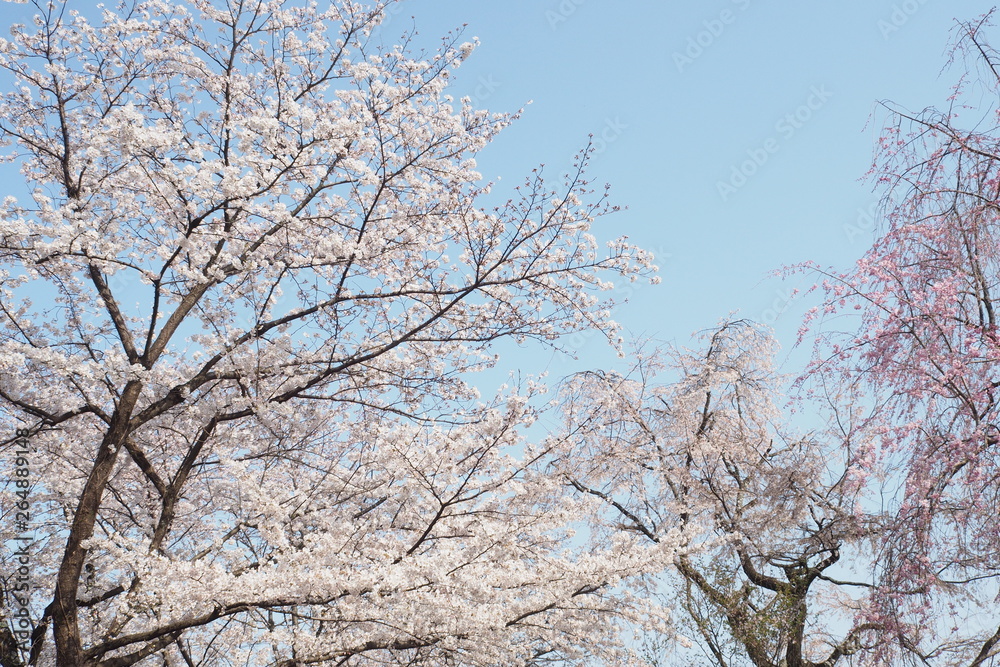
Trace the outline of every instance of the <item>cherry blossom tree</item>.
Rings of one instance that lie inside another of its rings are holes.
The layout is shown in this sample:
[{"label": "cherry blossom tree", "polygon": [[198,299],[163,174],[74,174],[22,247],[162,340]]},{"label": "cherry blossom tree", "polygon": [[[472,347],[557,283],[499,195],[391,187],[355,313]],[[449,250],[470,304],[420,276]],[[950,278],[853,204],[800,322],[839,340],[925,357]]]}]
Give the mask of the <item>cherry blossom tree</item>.
[{"label": "cherry blossom tree", "polygon": [[[16,26],[0,46],[0,64],[12,82],[0,105],[0,133],[27,186],[24,195],[6,197],[0,210],[0,411],[10,449],[23,439],[30,447],[31,610],[34,630],[6,665],[452,665],[629,664],[634,660],[621,628],[663,626],[663,611],[633,587],[671,562],[680,538],[616,527],[621,517],[589,492],[597,463],[565,480],[560,463],[573,445],[566,437],[526,438],[541,388],[527,380],[481,399],[469,375],[496,364],[491,344],[503,338],[557,345],[560,335],[594,327],[616,341],[609,301],[599,298],[615,276],[631,280],[652,275],[651,256],[619,240],[602,250],[588,228],[613,208],[583,180],[586,150],[564,181],[552,186],[536,171],[503,200],[476,170],[475,157],[515,116],[489,113],[448,95],[450,76],[475,47],[453,34],[433,53],[416,52],[412,34],[389,46],[373,36],[387,5],[338,0],[329,7],[279,0],[130,0],[89,17],[67,2],[39,2],[33,26]],[[2,517],[4,573],[16,569],[14,517]]]},{"label": "cherry blossom tree", "polygon": [[1000,283],[1000,135],[997,124],[1000,113],[1000,54],[988,44],[989,14],[976,21],[958,24],[953,61],[970,66],[946,109],[914,113],[887,104],[892,119],[879,144],[873,174],[884,191],[882,229],[868,253],[848,272],[825,271],[826,306],[811,314],[825,323],[808,379],[852,391],[864,390],[870,413],[861,425],[852,463],[856,482],[879,492],[890,512],[877,558],[878,580],[866,618],[883,629],[879,660],[895,658],[921,664],[992,665],[1000,654],[1000,607],[996,604],[1000,576],[1000,418],[998,414],[1000,363],[997,312]]},{"label": "cherry blossom tree", "polygon": [[[679,525],[683,548],[676,553],[674,576],[665,576],[663,592],[684,612],[676,624],[687,629],[714,665],[768,667],[830,667],[862,650],[876,626],[870,622],[851,627],[858,595],[872,584],[841,578],[835,567],[843,555],[856,555],[874,519],[854,513],[855,488],[833,455],[843,440],[828,433],[832,446],[825,446],[812,437],[792,437],[777,405],[783,379],[773,369],[774,341],[756,324],[741,320],[726,322],[705,334],[705,349],[639,355],[633,375],[587,372],[566,384],[567,429],[575,430],[579,449],[564,473],[578,491],[595,496],[618,514],[620,525],[654,543],[671,538]],[[667,663],[678,664],[682,650]]]}]

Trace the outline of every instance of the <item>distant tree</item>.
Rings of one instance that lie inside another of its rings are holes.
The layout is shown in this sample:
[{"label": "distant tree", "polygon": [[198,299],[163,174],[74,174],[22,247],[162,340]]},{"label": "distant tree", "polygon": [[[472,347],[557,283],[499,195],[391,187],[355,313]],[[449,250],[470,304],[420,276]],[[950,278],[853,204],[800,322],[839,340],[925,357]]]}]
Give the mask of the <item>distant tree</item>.
[{"label": "distant tree", "polygon": [[[878,551],[878,576],[864,620],[883,627],[875,660],[974,666],[996,664],[1000,655],[1000,511],[1000,342],[997,315],[1000,300],[1000,133],[996,122],[1000,111],[1000,54],[990,46],[987,35],[992,13],[976,21],[959,24],[952,59],[970,66],[945,111],[931,109],[915,114],[887,104],[892,119],[880,141],[872,174],[884,191],[882,225],[874,245],[850,272],[825,271],[826,304],[811,315],[825,322],[808,379],[865,393],[871,410],[850,461],[856,477],[878,492],[889,513]],[[844,321],[860,325],[838,335]],[[854,308],[859,319],[844,318]]]},{"label": "distant tree", "polygon": [[[35,22],[0,42],[0,65],[13,82],[0,105],[0,132],[31,196],[5,199],[0,215],[0,416],[11,441],[24,428],[30,443],[33,611],[37,624],[27,654],[3,664],[126,665],[452,665],[629,664],[631,652],[621,637],[621,626],[659,624],[660,612],[631,586],[672,561],[674,542],[616,528],[617,514],[568,486],[557,465],[569,445],[556,437],[528,443],[522,430],[536,418],[530,382],[481,402],[468,374],[496,363],[490,346],[499,339],[557,341],[561,335],[593,327],[615,338],[608,303],[597,295],[615,275],[635,279],[652,272],[651,256],[618,240],[603,252],[587,229],[612,208],[583,181],[584,153],[563,185],[552,187],[536,172],[495,208],[473,158],[512,120],[447,96],[450,74],[474,48],[452,36],[431,55],[414,55],[408,46],[384,46],[372,36],[387,8],[338,0],[329,8],[280,0],[128,0],[92,20],[63,2],[38,3]],[[5,514],[0,535],[5,573],[13,571],[14,517]],[[572,482],[586,489],[595,485],[582,468]],[[596,530],[572,536],[584,521]]]},{"label": "distant tree", "polygon": [[675,558],[676,576],[667,577],[667,595],[677,602],[681,615],[677,626],[688,628],[713,665],[767,667],[833,666],[862,648],[872,624],[851,626],[853,590],[865,590],[871,583],[842,580],[830,574],[844,553],[857,550],[871,526],[854,512],[851,480],[843,473],[836,475],[839,440],[827,447],[808,438],[792,438],[775,403],[782,385],[773,368],[774,344],[768,332],[747,321],[730,321],[704,335],[705,349],[640,356],[634,376],[588,372],[567,383],[565,395],[568,429],[576,429],[579,449],[564,474],[581,493],[594,495],[619,514],[621,526],[654,542],[675,540],[678,531],[684,547]]}]

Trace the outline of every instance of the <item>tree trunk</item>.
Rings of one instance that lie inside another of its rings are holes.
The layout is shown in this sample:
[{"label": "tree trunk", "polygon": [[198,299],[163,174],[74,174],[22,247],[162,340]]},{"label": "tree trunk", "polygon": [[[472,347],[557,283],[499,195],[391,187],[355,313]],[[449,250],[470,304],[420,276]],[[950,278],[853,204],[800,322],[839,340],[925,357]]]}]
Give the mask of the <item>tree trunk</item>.
[{"label": "tree trunk", "polygon": [[81,573],[86,555],[86,549],[81,544],[92,536],[103,493],[119,452],[128,434],[129,421],[142,386],[137,380],[128,383],[122,393],[117,409],[113,415],[80,498],[57,577],[52,610],[53,628],[58,666],[75,667],[84,665],[84,654],[78,619],[77,595]]}]

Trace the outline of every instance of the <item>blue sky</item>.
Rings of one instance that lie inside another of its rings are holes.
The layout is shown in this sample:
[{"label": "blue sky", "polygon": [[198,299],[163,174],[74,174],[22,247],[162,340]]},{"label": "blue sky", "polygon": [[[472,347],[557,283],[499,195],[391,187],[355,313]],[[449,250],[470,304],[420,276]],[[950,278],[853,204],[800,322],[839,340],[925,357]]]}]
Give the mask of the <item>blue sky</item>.
[{"label": "blue sky", "polygon": [[[478,36],[482,45],[458,73],[458,88],[492,110],[512,111],[533,100],[523,116],[478,160],[484,176],[518,180],[540,161],[557,173],[592,134],[606,138],[589,174],[597,183],[610,182],[615,202],[630,207],[597,227],[598,234],[608,237],[623,233],[658,254],[663,284],[637,290],[614,314],[633,334],[686,345],[692,333],[710,326],[731,311],[773,325],[785,350],[791,348],[809,296],[789,300],[789,289],[812,284],[808,278],[784,283],[767,277],[775,268],[808,260],[845,268],[863,253],[872,237],[872,223],[865,215],[878,199],[864,179],[886,114],[876,102],[887,99],[911,110],[943,105],[962,69],[944,69],[956,21],[977,18],[993,4],[966,0],[873,0],[841,3],[720,0],[699,3],[580,0],[404,0],[385,28],[390,36],[415,24],[425,45],[465,23],[465,37]],[[537,362],[557,377],[578,367],[613,363],[598,337],[579,341],[580,363],[546,356]]]}]

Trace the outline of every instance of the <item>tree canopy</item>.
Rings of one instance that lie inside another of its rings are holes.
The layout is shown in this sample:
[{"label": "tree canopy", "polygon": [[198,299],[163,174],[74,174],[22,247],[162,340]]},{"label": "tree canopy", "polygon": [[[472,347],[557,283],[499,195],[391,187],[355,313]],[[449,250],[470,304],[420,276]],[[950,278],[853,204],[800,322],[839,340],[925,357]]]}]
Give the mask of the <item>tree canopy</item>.
[{"label": "tree canopy", "polygon": [[[554,179],[540,167],[509,190],[482,179],[476,157],[516,118],[453,96],[450,81],[477,45],[453,33],[428,52],[411,33],[390,44],[376,34],[394,2],[317,4],[287,0],[128,0],[114,9],[78,10],[69,2],[37,2],[37,19],[0,42],[0,64],[10,83],[0,102],[0,142],[27,186],[0,204],[0,436],[15,468],[2,490],[0,667],[193,665],[711,665],[773,667],[904,664],[986,666],[1000,657],[1000,493],[996,295],[1000,287],[999,55],[986,40],[990,17],[959,25],[954,54],[971,71],[947,110],[912,114],[894,106],[871,173],[884,195],[878,239],[852,270],[793,268],[823,276],[802,335],[812,335],[814,358],[795,383],[777,371],[772,332],[755,322],[732,317],[705,331],[698,347],[627,345],[611,315],[616,281],[658,281],[652,255],[621,238],[602,243],[600,222],[617,208],[585,177],[592,146],[581,150],[568,174]],[[503,340],[551,346],[584,331],[599,332],[625,357],[628,370],[592,369],[561,379],[551,395],[540,377],[523,375],[484,397],[475,373],[497,367]],[[992,100],[971,130],[960,128],[956,113],[972,80]],[[790,408],[821,415],[823,427],[803,432]]]},{"label": "tree canopy", "polygon": [[512,664],[617,654],[617,627],[648,612],[616,587],[669,560],[671,545],[636,552],[622,535],[570,539],[574,522],[599,509],[574,496],[550,470],[561,441],[524,442],[523,427],[532,420],[530,384],[481,401],[465,375],[492,364],[491,343],[504,338],[544,340],[591,326],[615,336],[599,293],[611,275],[639,278],[651,272],[650,256],[620,240],[603,251],[587,229],[612,207],[581,178],[586,152],[564,182],[550,186],[535,172],[500,205],[490,205],[474,157],[511,120],[447,96],[448,76],[475,47],[452,36],[423,57],[370,38],[386,8],[339,1],[327,8],[288,2],[165,2],[150,0],[102,10],[94,21],[63,3],[40,4],[36,26],[19,28],[0,47],[0,64],[16,81],[0,107],[0,132],[28,182],[30,201],[6,200],[1,214],[0,396],[7,426],[22,429],[32,446],[31,516],[40,533],[31,553],[36,619],[29,662],[125,666],[154,657],[193,664],[427,664]]}]

